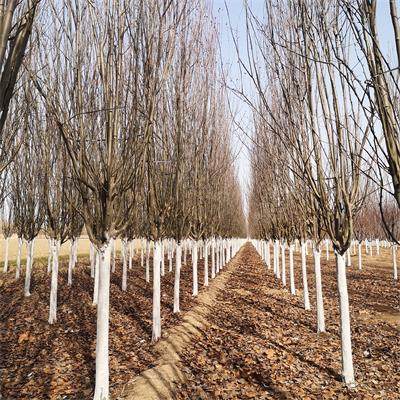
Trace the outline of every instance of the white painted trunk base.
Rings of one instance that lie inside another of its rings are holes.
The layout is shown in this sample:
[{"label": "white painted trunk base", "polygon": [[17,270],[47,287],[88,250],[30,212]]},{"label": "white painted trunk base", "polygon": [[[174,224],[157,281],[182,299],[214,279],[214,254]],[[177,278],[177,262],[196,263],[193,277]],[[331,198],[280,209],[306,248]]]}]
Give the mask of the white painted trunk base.
[{"label": "white painted trunk base", "polygon": [[180,242],[178,242],[176,248],[176,264],[175,268],[174,285],[174,299],[173,312],[176,313],[180,312],[180,280],[181,262],[182,250]]},{"label": "white painted trunk base", "polygon": [[57,299],[58,283],[59,253],[58,255],[60,245],[58,241],[53,239],[51,244],[52,260],[51,283],[50,296],[50,300],[49,321],[48,319],[49,324],[55,323],[57,319]]},{"label": "white painted trunk base", "polygon": [[316,248],[314,250],[314,256],[315,278],[316,293],[317,307],[317,332],[325,332],[325,323],[324,312],[323,297],[322,284],[321,271],[320,260],[321,254],[320,249]]},{"label": "white painted trunk base", "polygon": [[348,295],[346,273],[345,260],[343,256],[337,253],[336,256],[337,278],[340,309],[340,323],[341,343],[342,365],[342,374],[344,382],[349,386],[354,386],[355,382],[354,377],[354,373],[352,351],[350,321],[350,312]]},{"label": "white painted trunk base", "polygon": [[160,259],[162,252],[162,245],[161,241],[157,241],[154,243],[153,260],[153,316],[152,339],[153,341],[157,341],[161,336],[161,291],[161,287],[160,264]]},{"label": "white painted trunk base", "polygon": [[96,364],[95,387],[94,400],[108,400],[109,396],[109,311],[109,301],[110,277],[111,245],[108,243],[102,246],[99,250],[99,262],[98,269],[99,283],[97,311],[97,324],[96,347]]}]

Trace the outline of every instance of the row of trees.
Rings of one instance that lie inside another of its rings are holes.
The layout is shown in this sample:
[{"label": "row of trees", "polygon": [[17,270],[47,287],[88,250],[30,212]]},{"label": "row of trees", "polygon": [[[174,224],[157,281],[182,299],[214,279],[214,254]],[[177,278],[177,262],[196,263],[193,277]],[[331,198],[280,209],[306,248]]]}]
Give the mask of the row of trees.
[{"label": "row of trees", "polygon": [[[20,245],[16,275],[20,275],[22,238],[29,243],[25,277],[25,295],[30,294],[34,239],[42,230],[48,235],[51,245],[51,266],[50,323],[56,322],[57,296],[58,253],[60,245],[68,239],[75,244],[84,226],[94,249],[92,259],[97,311],[96,376],[95,400],[109,398],[108,340],[109,318],[109,296],[112,244],[118,238],[122,239],[125,286],[128,243],[138,236],[147,240],[147,276],[151,241],[153,245],[153,340],[160,338],[160,278],[166,238],[176,256],[175,281],[177,301],[173,308],[179,312],[179,278],[183,240],[191,237],[193,263],[193,295],[197,295],[197,255],[199,242],[203,254],[218,258],[217,266],[229,260],[237,249],[237,242],[219,239],[245,235],[245,222],[239,185],[234,168],[234,157],[230,142],[231,124],[217,60],[217,31],[210,11],[204,2],[149,0],[44,1],[37,13],[38,1],[8,1],[0,3],[0,18],[8,21],[0,35],[1,75],[10,77],[6,64],[18,58],[19,64],[13,64],[14,82],[0,85],[13,93],[1,96],[2,144],[5,151],[2,181],[5,187],[4,208],[8,214],[7,222],[18,235]],[[72,284],[72,271],[76,257],[74,249],[70,258],[68,281]],[[19,53],[14,55],[17,40],[25,41]]]},{"label": "row of trees", "polygon": [[[261,19],[254,15],[250,7],[246,7],[248,52],[244,57],[238,52],[240,67],[251,81],[256,97],[237,89],[236,94],[247,102],[253,111],[255,132],[252,138],[252,178],[249,199],[249,223],[251,235],[263,239],[270,239],[292,245],[295,239],[301,240],[303,283],[305,308],[309,309],[305,255],[305,243],[309,237],[313,242],[317,305],[318,332],[325,331],[320,262],[323,241],[327,238],[333,243],[336,260],[342,351],[342,374],[344,382],[351,387],[355,382],[352,356],[349,303],[346,278],[346,254],[354,238],[359,240],[374,237],[397,239],[399,209],[393,199],[399,204],[399,140],[397,118],[399,59],[391,60],[380,45],[376,23],[376,1],[350,0],[318,2],[297,0],[286,2],[267,0],[265,4],[265,18]],[[396,55],[400,50],[398,43],[399,24],[395,0],[391,1],[387,12],[391,17]]]}]

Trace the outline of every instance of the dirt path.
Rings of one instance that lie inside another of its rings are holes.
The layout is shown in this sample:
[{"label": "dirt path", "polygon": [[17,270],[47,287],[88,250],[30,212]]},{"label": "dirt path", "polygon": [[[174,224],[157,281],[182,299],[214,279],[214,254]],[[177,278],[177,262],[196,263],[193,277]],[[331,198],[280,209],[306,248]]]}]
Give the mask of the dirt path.
[{"label": "dirt path", "polygon": [[194,342],[200,338],[209,327],[208,316],[213,310],[213,306],[219,293],[223,290],[227,282],[235,272],[238,266],[242,264],[243,260],[241,255],[237,254],[218,276],[213,280],[209,289],[199,294],[197,301],[198,304],[191,310],[184,314],[181,324],[168,330],[165,335],[165,337],[156,344],[155,350],[160,356],[157,361],[155,367],[145,371],[135,378],[125,386],[121,394],[117,399],[136,399],[145,400],[166,399],[173,398],[179,384],[186,383],[186,376],[180,359],[180,355],[189,344]]},{"label": "dirt path", "polygon": [[[370,280],[366,279],[368,272],[349,271],[350,283],[358,295],[356,304],[352,304],[354,360],[356,367],[357,389],[349,391],[342,385],[338,373],[340,369],[340,345],[336,291],[333,265],[323,265],[327,334],[316,335],[314,310],[307,312],[302,309],[301,291],[294,297],[274,279],[272,272],[267,270],[253,247],[248,243],[242,248],[233,266],[214,282],[214,289],[199,299],[199,305],[188,314],[183,325],[172,330],[170,336],[159,344],[160,359],[156,367],[143,373],[126,388],[125,398],[130,399],[319,399],[400,399],[400,389],[398,380],[399,362],[399,331],[397,326],[388,322],[367,322],[361,312],[367,307]],[[382,302],[391,301],[392,291],[383,277],[379,283],[382,289]],[[313,276],[309,265],[309,278],[312,306],[314,302]],[[296,280],[299,287],[300,277],[297,272]]]}]

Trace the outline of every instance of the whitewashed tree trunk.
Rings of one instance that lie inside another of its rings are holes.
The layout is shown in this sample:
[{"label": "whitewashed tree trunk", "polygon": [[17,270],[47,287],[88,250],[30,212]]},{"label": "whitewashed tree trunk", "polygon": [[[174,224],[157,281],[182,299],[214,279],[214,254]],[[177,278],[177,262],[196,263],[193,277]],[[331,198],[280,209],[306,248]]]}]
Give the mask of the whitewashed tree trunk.
[{"label": "whitewashed tree trunk", "polygon": [[34,242],[35,241],[31,240],[27,242],[27,252],[26,273],[25,278],[24,293],[25,297],[29,297],[30,295],[30,289],[31,277],[33,260],[33,244]]},{"label": "whitewashed tree trunk", "polygon": [[219,269],[222,270],[224,266],[224,243],[222,239],[220,242],[220,248],[219,246],[220,252],[219,250],[220,254],[220,262]]},{"label": "whitewashed tree trunk", "polygon": [[329,260],[329,241],[328,239],[325,241],[326,245],[326,260]]},{"label": "whitewashed tree trunk", "polygon": [[49,250],[48,252],[47,269],[47,273],[50,274],[52,266],[52,240],[50,237],[48,240],[48,246]]},{"label": "whitewashed tree trunk", "polygon": [[204,286],[208,286],[209,284],[208,267],[208,245],[206,241],[204,244]]},{"label": "whitewashed tree trunk", "polygon": [[90,259],[91,277],[94,278],[95,276],[95,268],[96,258],[97,250],[96,252],[93,245],[91,241],[90,243]]},{"label": "whitewashed tree trunk", "polygon": [[396,282],[398,279],[397,259],[397,246],[395,245],[394,244],[392,248],[393,266],[393,277]]},{"label": "whitewashed tree trunk", "polygon": [[150,283],[150,241],[148,240],[146,240],[146,271],[145,275],[146,282]]},{"label": "whitewashed tree trunk", "polygon": [[379,257],[380,254],[380,243],[379,239],[376,239],[376,251],[377,249],[376,253]]},{"label": "whitewashed tree trunk", "polygon": [[74,269],[78,259],[78,248],[79,238],[74,238],[73,245],[74,243],[73,250],[73,266],[72,264],[73,269]]},{"label": "whitewashed tree trunk", "polygon": [[220,253],[219,248],[220,244],[218,239],[216,242],[216,250],[215,248],[216,254],[216,274],[218,274],[220,270]]},{"label": "whitewashed tree trunk", "polygon": [[160,258],[161,264],[161,276],[163,277],[165,275],[165,271],[164,254],[164,241],[161,241],[161,247],[160,254],[161,260]]},{"label": "whitewashed tree trunk", "polygon": [[122,291],[126,291],[127,289],[127,271],[128,267],[127,258],[128,253],[127,248],[128,243],[127,239],[122,238],[122,283],[121,287]]},{"label": "whitewashed tree trunk", "polygon": [[49,319],[49,325],[55,323],[57,319],[57,302],[58,282],[59,256],[59,252],[60,242],[53,238],[51,252],[52,250],[52,261],[53,259],[51,277],[50,300]]},{"label": "whitewashed tree trunk", "polygon": [[295,245],[291,244],[289,246],[289,264],[290,284],[290,290],[292,295],[295,295],[296,293],[295,284],[294,267],[293,254],[294,250],[294,246]]},{"label": "whitewashed tree trunk", "polygon": [[316,293],[317,307],[317,332],[325,332],[325,320],[324,315],[323,294],[322,288],[321,267],[320,262],[321,254],[320,249],[315,245],[314,254],[315,278]]},{"label": "whitewashed tree trunk", "polygon": [[180,312],[180,280],[181,262],[182,250],[180,241],[178,241],[176,247],[176,264],[175,268],[174,285],[174,297],[173,312],[176,313]]},{"label": "whitewashed tree trunk", "polygon": [[8,272],[8,260],[9,242],[9,237],[5,238],[5,248],[4,263],[3,272],[6,273]]},{"label": "whitewashed tree trunk", "polygon": [[19,237],[18,240],[18,247],[17,256],[16,273],[15,278],[17,281],[20,277],[21,271],[21,256],[23,241],[23,239]]},{"label": "whitewashed tree trunk", "polygon": [[128,242],[128,246],[129,250],[128,255],[128,269],[130,270],[132,269],[133,253],[133,248],[132,250],[133,244],[133,240],[132,240]]},{"label": "whitewashed tree trunk", "polygon": [[268,240],[266,244],[266,261],[268,269],[272,268],[271,267],[270,252],[270,240]]},{"label": "whitewashed tree trunk", "polygon": [[169,272],[172,272],[173,268],[173,264],[172,266],[173,260],[173,243],[171,239],[169,242],[169,252],[168,256],[169,260]]},{"label": "whitewashed tree trunk", "polygon": [[185,239],[183,247],[184,251],[184,265],[188,264],[187,263],[187,242]]},{"label": "whitewashed tree trunk", "polygon": [[91,304],[96,305],[98,304],[99,284],[99,269],[100,259],[99,252],[96,248],[95,253],[95,262],[94,281],[93,301],[93,303]]},{"label": "whitewashed tree trunk", "polygon": [[111,240],[112,264],[111,272],[115,272],[116,258],[116,240],[117,239],[113,238]]},{"label": "whitewashed tree trunk", "polygon": [[162,242],[157,240],[154,244],[153,257],[153,316],[152,339],[153,341],[157,341],[161,336],[161,282],[160,271]]},{"label": "whitewashed tree trunk", "polygon": [[214,279],[215,277],[216,272],[215,271],[215,240],[216,239],[212,238],[211,243],[211,278]]},{"label": "whitewashed tree trunk", "polygon": [[192,292],[193,296],[197,296],[198,294],[198,264],[197,266],[198,260],[198,244],[195,240],[192,249],[192,262],[193,282],[193,288]]},{"label": "whitewashed tree trunk", "polygon": [[[69,255],[68,274],[68,279],[67,283],[70,287],[72,284],[72,274],[74,258],[74,242],[72,241],[71,243]],[[54,263],[53,264],[54,266]]]},{"label": "whitewashed tree trunk", "polygon": [[347,255],[347,267],[351,267],[351,252],[350,247],[346,252],[345,254]]},{"label": "whitewashed tree trunk", "polygon": [[354,379],[354,375],[351,340],[350,317],[350,312],[346,276],[345,257],[336,252],[337,279],[339,296],[340,312],[340,321],[341,343],[342,365],[342,375],[345,383],[349,386],[353,386],[355,382]]},{"label": "whitewashed tree trunk", "polygon": [[281,279],[280,261],[280,247],[279,240],[276,240],[276,275],[277,279]]},{"label": "whitewashed tree trunk", "polygon": [[97,314],[96,358],[96,366],[95,387],[94,400],[100,400],[109,399],[109,328],[109,302],[110,280],[110,272],[111,250],[110,242],[102,246],[99,250],[99,263],[98,268],[99,282]]},{"label": "whitewashed tree trunk", "polygon": [[308,286],[307,270],[306,263],[306,255],[305,242],[301,240],[301,256],[302,272],[303,290],[303,294],[304,306],[305,310],[310,310],[310,304]]},{"label": "whitewashed tree trunk", "polygon": [[140,243],[141,243],[140,253],[141,261],[141,266],[143,269],[144,265],[144,240],[142,239]]},{"label": "whitewashed tree trunk", "polygon": [[282,267],[281,265],[282,284],[285,288],[286,286],[286,267],[285,252],[285,248],[286,246],[284,241],[283,240],[281,247],[281,261]]},{"label": "whitewashed tree trunk", "polygon": [[360,241],[358,244],[358,269],[361,270],[362,270],[362,246]]}]

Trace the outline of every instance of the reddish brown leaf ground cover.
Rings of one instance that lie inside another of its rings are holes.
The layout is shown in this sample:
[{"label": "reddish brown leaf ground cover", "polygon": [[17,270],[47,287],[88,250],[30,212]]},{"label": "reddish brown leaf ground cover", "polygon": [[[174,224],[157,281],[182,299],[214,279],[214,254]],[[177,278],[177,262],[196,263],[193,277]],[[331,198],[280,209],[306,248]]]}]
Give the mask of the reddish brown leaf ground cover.
[{"label": "reddish brown leaf ground cover", "polygon": [[[308,257],[309,282],[313,309],[309,313],[303,310],[300,290],[294,297],[274,279],[272,271],[268,271],[251,245],[245,245],[240,254],[241,261],[219,296],[208,318],[212,326],[205,330],[202,338],[185,350],[182,356],[183,369],[190,380],[179,388],[178,399],[395,399],[400,398],[400,333],[398,320],[400,300],[399,288],[392,285],[389,251],[382,256],[369,258],[363,271],[358,271],[354,265],[348,271],[351,307],[353,341],[357,388],[349,392],[339,380],[340,358],[339,321],[335,271],[332,258],[329,264],[322,258],[327,334],[316,335],[314,285],[312,269],[312,256]],[[60,273],[58,322],[50,327],[47,322],[50,278],[44,271],[44,267],[36,267],[33,274],[32,295],[29,299],[23,298],[23,279],[15,283],[10,272],[0,285],[0,343],[1,393],[4,399],[91,399],[94,384],[95,308],[91,305],[93,285],[89,269],[84,262],[75,269],[73,289],[67,287],[65,270]],[[133,270],[129,271],[128,292],[121,292],[121,267],[112,275],[110,343],[110,356],[112,393],[117,394],[123,385],[137,374],[153,365],[157,357],[151,342],[151,311],[152,289],[144,280],[144,272],[136,260]],[[162,317],[163,329],[181,322],[172,312],[173,273],[167,273],[162,280]],[[191,294],[191,268],[189,262],[182,272],[182,311],[187,310],[195,304]],[[298,254],[295,263],[297,288],[301,288]],[[202,285],[203,268],[199,267],[199,278]]]},{"label": "reddish brown leaf ground cover", "polygon": [[[0,367],[1,377],[0,392],[5,400],[18,399],[90,399],[93,393],[94,383],[96,318],[96,309],[92,304],[93,280],[90,276],[90,269],[87,262],[80,262],[74,272],[72,289],[67,286],[67,275],[64,267],[60,273],[59,280],[57,324],[50,326],[48,322],[50,279],[43,265],[35,265],[33,272],[30,298],[24,298],[23,293],[24,275],[18,282],[14,281],[14,270],[0,277]],[[110,366],[111,392],[116,393],[120,387],[138,373],[152,366],[155,358],[151,341],[152,293],[152,283],[145,283],[144,272],[140,265],[140,260],[135,260],[133,269],[128,272],[128,292],[122,292],[121,287],[122,268],[119,262],[111,278],[110,347]],[[162,280],[162,330],[180,322],[180,317],[173,314],[173,287],[174,273],[168,273],[168,263],[166,258],[165,267],[166,272]],[[181,311],[187,310],[195,304],[192,294],[191,262],[189,254],[187,266],[183,266],[181,274]],[[203,279],[203,261],[199,262],[199,287],[202,291]]]},{"label": "reddish brown leaf ground cover", "polygon": [[[303,311],[301,295],[293,296],[274,279],[272,272],[267,270],[252,245],[246,245],[241,254],[243,261],[224,291],[219,296],[213,312],[210,316],[211,328],[204,332],[203,338],[185,351],[182,358],[183,368],[189,378],[188,383],[180,387],[178,399],[400,399],[400,333],[398,321],[399,311],[399,286],[394,287],[388,262],[380,264],[382,268],[375,268],[368,263],[363,271],[356,270],[354,266],[348,269],[348,280],[350,291],[354,360],[358,385],[354,390],[347,390],[340,381],[340,358],[339,317],[334,263],[323,261],[323,280],[327,333],[316,335],[316,324],[315,307],[309,312]],[[308,267],[312,306],[315,304],[312,268],[312,258],[308,257]],[[386,321],[388,315],[380,314],[383,309],[393,317],[390,323]],[[300,275],[296,274],[296,286],[301,288]],[[296,256],[296,269],[299,273],[299,260]],[[374,265],[377,259],[371,258]],[[389,256],[386,249],[386,260]]]}]

